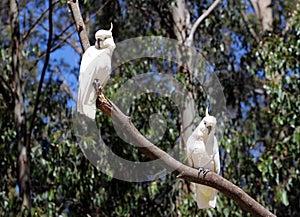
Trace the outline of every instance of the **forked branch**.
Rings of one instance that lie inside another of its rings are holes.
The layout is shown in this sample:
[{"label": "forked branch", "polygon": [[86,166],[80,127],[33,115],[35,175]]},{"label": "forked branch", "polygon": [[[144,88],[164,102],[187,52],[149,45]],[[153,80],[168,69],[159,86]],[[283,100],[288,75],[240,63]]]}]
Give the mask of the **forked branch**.
[{"label": "forked branch", "polygon": [[256,216],[266,217],[267,216],[276,216],[252,198],[240,188],[229,181],[213,172],[210,172],[205,175],[202,173],[199,174],[197,169],[187,166],[173,158],[168,154],[153,144],[144,137],[134,126],[130,120],[130,118],[121,112],[119,108],[106,98],[102,91],[99,91],[98,96],[96,103],[96,107],[111,117],[115,124],[122,127],[124,133],[130,137],[130,141],[143,153],[152,160],[159,159],[159,163],[170,172],[171,172],[178,177],[188,181],[205,185],[212,187],[218,190],[226,196],[232,199],[244,210]]},{"label": "forked branch", "polygon": [[[115,124],[122,126],[124,133],[130,137],[130,142],[148,157],[152,160],[159,159],[160,164],[179,178],[185,179],[185,180],[209,186],[218,190],[226,196],[236,201],[237,204],[244,210],[256,216],[268,216],[273,217],[275,215],[258,203],[240,188],[224,178],[212,172],[210,172],[205,175],[202,173],[198,174],[198,170],[187,166],[173,158],[165,152],[157,147],[145,138],[134,126],[130,120],[130,118],[122,113],[119,108],[115,105],[107,98],[105,96],[102,91],[99,91],[96,103],[96,107],[111,117]],[[69,1],[69,6],[77,3],[77,7],[70,7],[76,25],[82,21],[81,15],[73,15],[79,12],[78,2],[75,0],[73,2]],[[87,49],[86,45],[90,43],[85,43],[87,36],[82,33],[82,29],[77,28],[83,50]]]}]

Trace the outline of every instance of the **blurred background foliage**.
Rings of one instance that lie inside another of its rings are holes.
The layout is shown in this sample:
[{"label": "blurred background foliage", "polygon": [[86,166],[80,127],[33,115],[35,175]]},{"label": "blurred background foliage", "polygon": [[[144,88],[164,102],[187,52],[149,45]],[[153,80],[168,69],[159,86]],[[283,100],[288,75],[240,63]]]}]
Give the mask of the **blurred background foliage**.
[{"label": "blurred background foliage", "polygon": [[[194,45],[214,67],[217,75],[224,89],[228,113],[225,131],[220,141],[221,175],[240,187],[260,203],[278,216],[299,216],[300,208],[300,176],[299,172],[300,154],[300,83],[299,74],[300,52],[300,1],[273,0],[268,7],[272,9],[272,28],[264,29],[251,1],[228,0],[221,3],[198,27],[194,36]],[[73,131],[72,120],[73,106],[75,102],[81,50],[72,18],[65,1],[54,1],[53,20],[54,26],[50,63],[48,64],[32,133],[30,148],[30,168],[31,184],[30,195],[32,202],[31,214],[38,216],[228,216],[250,216],[237,206],[235,202],[219,194],[217,209],[197,210],[195,202],[186,182],[169,175],[162,179],[140,183],[131,183],[115,179],[100,172],[85,158],[79,146]],[[94,31],[100,28],[108,29],[112,21],[114,25],[113,33],[115,42],[139,36],[162,36],[176,39],[171,8],[176,6],[176,1],[139,0],[129,1],[111,1],[107,0],[93,1],[80,1],[82,14],[87,23],[91,44],[94,43]],[[14,121],[14,104],[3,89],[3,84],[13,87],[13,71],[9,64],[12,60],[10,20],[8,14],[9,0],[1,1],[0,34],[0,67],[1,71],[0,96],[0,163],[0,216],[14,216],[19,214],[21,199],[18,195],[19,191],[17,163],[16,132]],[[31,119],[42,67],[45,62],[46,42],[49,29],[47,11],[49,4],[41,0],[29,1],[19,1],[19,10],[20,32],[23,48],[20,54],[22,59],[22,80],[25,110],[27,120]],[[170,99],[149,93],[137,96],[130,108],[130,115],[134,124],[144,135],[151,137],[149,126],[149,117],[156,112],[166,119],[167,130],[161,139],[155,144],[164,150],[170,150],[178,141],[180,134],[180,123],[179,113]],[[115,70],[105,90],[106,95],[113,100],[117,91],[127,79],[148,71],[155,66],[157,71],[166,71],[176,74],[176,79],[189,89],[188,73],[170,65],[166,69],[163,61],[154,61],[147,58],[123,65]],[[117,135],[109,118],[99,111],[97,118],[104,141],[120,156],[132,160],[147,160],[147,158],[130,145],[122,141]],[[192,23],[211,5],[213,1],[185,1]],[[200,87],[193,90],[193,94],[199,114],[202,118],[206,97]],[[75,53],[71,63],[66,58],[66,51]]]}]

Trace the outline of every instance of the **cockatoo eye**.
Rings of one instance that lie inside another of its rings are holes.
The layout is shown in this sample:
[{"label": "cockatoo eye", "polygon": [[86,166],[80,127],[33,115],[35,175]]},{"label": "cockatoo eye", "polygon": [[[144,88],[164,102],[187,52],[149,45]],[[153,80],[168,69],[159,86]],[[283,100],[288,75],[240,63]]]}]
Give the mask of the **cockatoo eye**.
[{"label": "cockatoo eye", "polygon": [[208,123],[204,122],[204,126],[205,125]]}]

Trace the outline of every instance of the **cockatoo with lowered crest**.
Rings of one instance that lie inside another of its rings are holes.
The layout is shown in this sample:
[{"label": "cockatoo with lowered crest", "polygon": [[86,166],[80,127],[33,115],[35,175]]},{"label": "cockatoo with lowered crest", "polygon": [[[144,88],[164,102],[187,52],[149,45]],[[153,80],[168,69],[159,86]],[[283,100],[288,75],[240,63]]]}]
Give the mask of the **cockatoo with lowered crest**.
[{"label": "cockatoo with lowered crest", "polygon": [[108,30],[98,30],[95,34],[95,40],[96,38],[95,46],[90,46],[84,53],[81,61],[79,79],[79,85],[77,105],[77,111],[80,113],[85,115],[94,120],[96,112],[96,101],[98,90],[103,88],[106,84],[110,76],[111,72],[111,61],[113,52],[116,46],[115,45],[112,34],[112,29],[113,27],[111,23],[111,28]]},{"label": "cockatoo with lowered crest", "polygon": [[[206,115],[200,123],[199,125],[193,132],[187,141],[187,154],[190,165],[191,166],[198,169],[205,174],[209,171],[212,171],[219,174],[220,170],[220,160],[219,155],[218,142],[215,136],[214,137],[216,124],[217,122],[215,117],[208,114],[208,107],[206,110]],[[195,184],[194,187],[195,187],[196,201],[199,209],[211,208],[215,208],[216,202],[217,190],[210,187],[198,184]]]}]

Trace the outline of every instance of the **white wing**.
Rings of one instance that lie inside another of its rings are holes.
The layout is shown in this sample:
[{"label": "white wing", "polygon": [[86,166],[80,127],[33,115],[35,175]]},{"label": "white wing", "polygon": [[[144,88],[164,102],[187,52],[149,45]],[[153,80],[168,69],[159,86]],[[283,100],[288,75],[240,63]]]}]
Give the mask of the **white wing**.
[{"label": "white wing", "polygon": [[219,153],[218,142],[215,136],[214,139],[214,172],[218,174],[220,173],[220,158]]},{"label": "white wing", "polygon": [[77,105],[77,111],[82,114],[84,114],[90,118],[95,120],[96,108],[95,102],[96,100],[97,94],[93,84],[94,80],[97,79],[101,82],[102,87],[104,87],[108,80],[110,76],[111,68],[111,52],[107,49],[98,50],[93,46],[89,47],[84,54],[81,62],[79,80],[79,87]]},{"label": "white wing", "polygon": [[[197,184],[196,187],[196,198],[197,204],[199,209],[211,208],[215,208],[216,204],[217,194],[218,191],[216,189],[206,186]],[[218,143],[216,138],[215,136],[213,140],[213,144],[208,144],[213,146],[213,153],[214,153],[211,160],[209,161],[207,165],[203,165],[204,168],[207,168],[216,173],[219,174],[220,170],[220,160],[219,156]]]},{"label": "white wing", "polygon": [[[212,171],[219,173],[220,167],[220,163],[218,150],[218,146],[216,138],[207,141],[213,144],[205,144],[201,137],[193,135],[194,133],[188,138],[187,144],[187,152],[189,161],[192,163],[192,167],[196,168],[203,167]],[[196,199],[197,205],[199,209],[215,208],[216,202],[217,190],[210,187],[198,184],[197,184],[191,187],[195,189]],[[212,147],[213,147],[213,155],[209,155],[207,152],[206,145]]]}]

